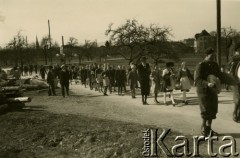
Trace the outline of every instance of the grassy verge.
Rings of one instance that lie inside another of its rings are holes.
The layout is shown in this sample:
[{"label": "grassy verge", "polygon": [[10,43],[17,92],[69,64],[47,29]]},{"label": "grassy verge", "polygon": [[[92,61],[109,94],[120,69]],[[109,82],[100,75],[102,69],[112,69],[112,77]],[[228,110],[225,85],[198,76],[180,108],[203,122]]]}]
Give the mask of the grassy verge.
[{"label": "grassy verge", "polygon": [[[142,153],[143,149],[143,131],[148,128],[157,128],[155,127],[136,124],[105,120],[94,118],[90,118],[77,115],[66,115],[54,114],[43,111],[25,111],[23,112],[11,112],[1,115],[0,116],[0,157],[8,158],[9,157],[15,158],[22,157],[56,157],[60,158],[69,157],[87,157],[91,158],[95,157],[99,158],[104,157],[143,157]],[[173,144],[175,137],[180,134],[172,131],[165,143],[168,144]],[[166,157],[162,152],[158,155],[161,157]]]}]

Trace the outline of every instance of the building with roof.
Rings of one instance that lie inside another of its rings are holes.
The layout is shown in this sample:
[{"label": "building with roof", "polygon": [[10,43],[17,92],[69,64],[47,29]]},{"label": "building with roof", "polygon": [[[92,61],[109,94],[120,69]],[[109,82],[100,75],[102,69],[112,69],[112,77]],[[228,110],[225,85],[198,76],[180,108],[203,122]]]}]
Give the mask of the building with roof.
[{"label": "building with roof", "polygon": [[200,33],[195,34],[195,41],[196,39],[194,46],[195,44],[195,53],[203,53],[206,49],[210,47],[215,48],[216,46],[216,41],[215,37],[210,35],[206,30],[202,30],[202,32]]}]

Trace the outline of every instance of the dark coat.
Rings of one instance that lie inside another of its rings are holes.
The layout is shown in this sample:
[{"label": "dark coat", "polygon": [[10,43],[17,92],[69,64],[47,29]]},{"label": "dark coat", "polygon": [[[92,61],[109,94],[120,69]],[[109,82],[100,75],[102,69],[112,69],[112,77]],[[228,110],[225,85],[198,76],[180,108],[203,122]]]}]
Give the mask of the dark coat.
[{"label": "dark coat", "polygon": [[124,83],[125,79],[124,81],[123,71],[121,69],[117,69],[115,72],[115,80],[118,85]]},{"label": "dark coat", "polygon": [[83,69],[80,71],[82,83],[83,81],[84,83],[87,77],[87,70],[85,69]]},{"label": "dark coat", "polygon": [[69,85],[70,75],[69,71],[61,71],[60,74],[60,84],[63,85]]},{"label": "dark coat", "polygon": [[55,77],[53,71],[49,71],[47,75],[47,83],[51,85],[55,83],[54,82]]},{"label": "dark coat", "polygon": [[137,69],[140,83],[141,87],[141,94],[144,95],[149,95],[150,91],[150,77],[151,71],[150,67],[148,63],[146,63],[146,66],[141,65],[143,64],[138,65]]},{"label": "dark coat", "polygon": [[109,80],[110,78],[110,82],[113,86],[115,79],[115,71],[117,70],[113,69],[110,69],[109,71],[110,75]]},{"label": "dark coat", "polygon": [[196,66],[195,80],[197,88],[197,94],[199,99],[200,105],[201,115],[203,119],[215,119],[218,111],[218,95],[214,89],[215,87],[212,88],[208,87],[208,82],[209,84],[208,77],[209,75],[213,75],[221,79],[220,76],[221,76],[221,72],[219,67],[217,63],[216,62],[208,61],[204,61],[200,63]]},{"label": "dark coat", "polygon": [[131,70],[128,75],[128,79],[130,82],[129,81],[130,85],[131,90],[132,89],[136,87],[137,87],[138,77],[137,71],[135,71]]},{"label": "dark coat", "polygon": [[110,70],[105,70],[107,71],[102,71],[101,75],[103,76],[101,77],[106,77],[110,78]]}]

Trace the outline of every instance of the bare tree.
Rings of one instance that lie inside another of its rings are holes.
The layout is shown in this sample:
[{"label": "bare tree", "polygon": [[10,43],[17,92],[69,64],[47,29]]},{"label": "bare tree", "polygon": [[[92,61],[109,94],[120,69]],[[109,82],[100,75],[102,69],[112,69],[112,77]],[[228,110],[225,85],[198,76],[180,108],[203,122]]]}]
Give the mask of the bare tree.
[{"label": "bare tree", "polygon": [[64,51],[66,56],[64,56],[68,59],[69,63],[71,62],[73,58],[77,53],[76,53],[78,41],[76,38],[72,37],[70,37],[68,42],[67,43],[64,47]]},{"label": "bare tree", "polygon": [[15,60],[15,64],[18,65],[18,61],[20,60],[20,63],[23,68],[24,60],[23,49],[27,47],[27,43],[24,37],[21,33],[21,31],[19,31],[15,37],[14,35],[14,39],[10,41],[7,45],[7,49],[8,48],[12,49],[17,52],[17,55],[14,55]]},{"label": "bare tree", "polygon": [[72,37],[70,37],[68,43],[67,41],[68,45],[75,46],[78,44],[78,40],[76,38]]},{"label": "bare tree", "polygon": [[[115,29],[112,28],[113,24],[110,24],[108,29],[106,30],[106,34],[115,47],[119,48],[117,52],[123,57],[127,60],[129,61],[129,63],[136,59],[139,59],[141,55],[152,53],[157,53],[155,52],[161,53],[160,49],[158,48],[162,45],[160,45],[161,42],[165,44],[169,39],[170,36],[172,36],[171,31],[171,29],[167,27],[160,27],[156,25],[152,24],[148,27],[143,26],[143,25],[138,23],[137,20],[127,20],[126,23],[120,26]],[[153,51],[154,47],[156,49]]]},{"label": "bare tree", "polygon": [[237,33],[237,30],[232,28],[231,25],[230,27],[222,28],[222,34],[221,32],[223,39],[224,37],[225,43],[225,54],[227,62],[229,61],[230,49],[230,48],[234,41],[234,37],[235,38],[240,35],[238,31]]},{"label": "bare tree", "polygon": [[125,47],[129,49],[130,50],[129,55],[124,54],[124,52],[118,52],[120,55],[130,62],[134,60],[138,55],[137,53],[135,57],[134,54],[134,48],[144,41],[144,39],[143,41],[146,32],[144,26],[138,24],[137,20],[127,20],[126,23],[120,26],[115,29],[112,28],[113,24],[110,24],[108,29],[107,29],[105,34],[108,36],[109,36],[110,40],[113,44],[114,45],[120,47]]}]

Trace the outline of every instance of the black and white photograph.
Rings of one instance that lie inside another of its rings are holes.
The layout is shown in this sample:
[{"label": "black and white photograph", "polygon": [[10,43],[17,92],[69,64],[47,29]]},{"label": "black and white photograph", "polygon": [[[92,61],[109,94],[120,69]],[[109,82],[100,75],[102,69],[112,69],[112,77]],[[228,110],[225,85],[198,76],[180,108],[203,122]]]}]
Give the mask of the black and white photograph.
[{"label": "black and white photograph", "polygon": [[240,4],[240,0],[0,0],[0,158],[129,158],[162,157],[240,157]]}]

